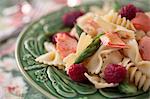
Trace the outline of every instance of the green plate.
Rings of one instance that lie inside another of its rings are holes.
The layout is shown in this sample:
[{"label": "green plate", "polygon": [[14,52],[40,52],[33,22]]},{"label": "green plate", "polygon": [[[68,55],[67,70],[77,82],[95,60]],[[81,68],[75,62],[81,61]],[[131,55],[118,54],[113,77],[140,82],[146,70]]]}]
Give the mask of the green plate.
[{"label": "green plate", "polygon": [[80,6],[73,8],[71,8],[65,7],[58,11],[49,14],[41,18],[37,21],[28,26],[19,36],[16,51],[16,58],[18,66],[21,72],[28,82],[38,90],[46,96],[51,99],[103,99],[114,98],[114,99],[118,98],[139,99],[148,99],[149,97],[149,92],[146,92],[140,91],[135,94],[131,94],[127,95],[118,92],[117,88],[99,90],[95,89],[93,85],[83,84],[72,81],[66,74],[65,72],[56,68],[55,67],[42,64],[35,62],[35,60],[34,59],[40,55],[45,53],[44,47],[43,44],[45,41],[49,41],[49,36],[52,35],[57,32],[68,31],[70,30],[70,28],[66,28],[62,23],[61,16],[65,13],[69,11],[77,9],[81,9],[85,11],[86,13],[89,9],[89,6],[93,5],[100,6],[102,6],[99,4],[88,4]]}]

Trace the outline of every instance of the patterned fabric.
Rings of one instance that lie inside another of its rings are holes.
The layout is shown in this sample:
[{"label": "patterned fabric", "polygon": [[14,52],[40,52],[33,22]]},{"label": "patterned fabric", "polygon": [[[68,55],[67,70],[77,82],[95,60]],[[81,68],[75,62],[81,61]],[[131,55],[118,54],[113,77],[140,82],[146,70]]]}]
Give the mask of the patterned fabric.
[{"label": "patterned fabric", "polygon": [[23,77],[20,72],[17,66],[15,59],[14,50],[15,50],[16,38],[13,38],[7,41],[7,42],[2,44],[0,48],[0,99],[31,99],[32,96],[32,99],[46,99],[46,97],[44,96],[39,92],[28,84]]}]

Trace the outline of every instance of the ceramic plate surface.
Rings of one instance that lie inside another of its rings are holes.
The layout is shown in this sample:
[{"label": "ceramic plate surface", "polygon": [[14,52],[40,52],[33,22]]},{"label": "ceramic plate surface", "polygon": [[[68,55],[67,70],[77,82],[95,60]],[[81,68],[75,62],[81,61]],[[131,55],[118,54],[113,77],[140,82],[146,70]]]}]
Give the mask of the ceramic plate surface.
[{"label": "ceramic plate surface", "polygon": [[[64,71],[59,70],[53,66],[49,66],[35,62],[35,60],[34,59],[40,55],[45,53],[44,47],[43,44],[45,41],[49,41],[49,36],[52,35],[57,32],[68,31],[70,30],[70,28],[66,28],[62,23],[61,16],[65,13],[69,11],[77,9],[81,9],[85,11],[86,13],[89,9],[89,5],[90,6],[94,4],[87,5],[89,4],[85,5],[79,6],[75,8],[69,8],[65,7],[58,11],[49,14],[41,18],[37,21],[28,26],[27,28],[23,30],[18,39],[17,47],[16,52],[16,59],[20,70],[23,75],[29,83],[46,96],[51,99],[105,99],[112,98],[116,99],[120,98],[137,99],[148,99],[149,95],[150,92],[144,92],[140,91],[137,93],[128,95],[120,93],[117,89],[118,88],[108,89],[98,90],[93,87],[95,86],[85,84],[77,83],[73,81],[68,77]],[[99,7],[101,5],[95,4]]]}]

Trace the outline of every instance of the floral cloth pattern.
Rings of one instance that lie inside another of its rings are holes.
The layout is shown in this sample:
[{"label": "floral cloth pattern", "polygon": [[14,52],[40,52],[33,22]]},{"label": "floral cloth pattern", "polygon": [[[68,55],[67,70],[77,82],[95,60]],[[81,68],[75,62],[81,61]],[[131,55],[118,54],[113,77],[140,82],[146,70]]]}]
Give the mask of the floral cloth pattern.
[{"label": "floral cloth pattern", "polygon": [[1,45],[0,50],[0,99],[31,99],[32,96],[32,99],[47,99],[42,94],[35,89],[30,86],[24,79],[17,67],[14,54],[15,46],[16,39],[10,39],[5,43]]}]

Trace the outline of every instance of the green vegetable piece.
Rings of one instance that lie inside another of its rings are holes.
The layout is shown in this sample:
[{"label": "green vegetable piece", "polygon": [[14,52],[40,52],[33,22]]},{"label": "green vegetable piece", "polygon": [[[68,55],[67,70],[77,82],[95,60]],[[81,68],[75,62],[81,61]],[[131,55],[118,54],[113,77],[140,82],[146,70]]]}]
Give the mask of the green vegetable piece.
[{"label": "green vegetable piece", "polygon": [[99,37],[103,35],[103,33],[102,33],[98,35],[94,38],[92,43],[85,49],[75,61],[75,64],[81,63],[83,60],[93,55],[97,50],[100,46],[101,45],[100,42],[101,42],[99,38],[101,38]]},{"label": "green vegetable piece", "polygon": [[82,32],[85,32],[76,24],[75,26],[76,30],[77,33],[80,38],[80,34],[81,36]]},{"label": "green vegetable piece", "polygon": [[127,83],[128,82],[122,82],[124,83],[120,83],[118,87],[119,91],[124,93],[129,94],[136,93],[137,91],[137,89],[135,85]]}]

